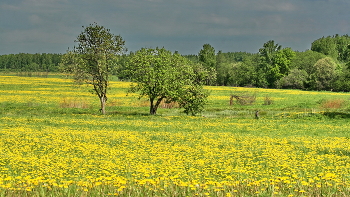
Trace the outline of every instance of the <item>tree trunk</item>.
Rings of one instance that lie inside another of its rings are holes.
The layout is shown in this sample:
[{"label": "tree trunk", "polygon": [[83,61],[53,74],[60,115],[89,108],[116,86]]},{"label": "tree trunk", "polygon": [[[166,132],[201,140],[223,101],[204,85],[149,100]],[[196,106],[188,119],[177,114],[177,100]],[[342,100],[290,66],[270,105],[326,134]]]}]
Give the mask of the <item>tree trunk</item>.
[{"label": "tree trunk", "polygon": [[158,107],[163,99],[165,97],[161,97],[161,99],[160,97],[154,105],[154,98],[150,98],[150,114],[152,115],[156,115]]},{"label": "tree trunk", "polygon": [[105,109],[106,101],[107,101],[106,96],[103,95],[100,99],[101,107],[101,109],[100,110],[103,115],[107,114],[106,113]]},{"label": "tree trunk", "polygon": [[154,98],[150,98],[150,113],[151,115],[155,115],[157,110],[157,108],[156,110],[154,105],[153,101],[154,103]]}]

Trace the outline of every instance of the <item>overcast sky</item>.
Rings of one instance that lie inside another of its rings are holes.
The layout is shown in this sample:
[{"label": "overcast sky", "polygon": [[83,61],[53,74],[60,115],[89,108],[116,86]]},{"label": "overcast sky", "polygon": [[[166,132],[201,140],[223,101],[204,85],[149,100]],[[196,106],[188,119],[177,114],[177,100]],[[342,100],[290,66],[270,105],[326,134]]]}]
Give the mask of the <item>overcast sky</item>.
[{"label": "overcast sky", "polygon": [[178,51],[182,54],[197,54],[204,44],[208,43],[214,47],[216,51],[230,52],[243,51],[256,53],[266,41],[273,40],[284,47],[290,47],[294,50],[303,51],[310,49],[311,43],[322,36],[350,34],[350,0],[344,0],[210,0],[0,0],[0,54],[23,53],[65,53],[69,46],[71,48],[75,45],[74,40],[83,30],[82,26],[87,26],[94,22],[110,29],[113,34],[122,36],[129,51],[135,51],[145,47],[163,47],[172,51]]}]

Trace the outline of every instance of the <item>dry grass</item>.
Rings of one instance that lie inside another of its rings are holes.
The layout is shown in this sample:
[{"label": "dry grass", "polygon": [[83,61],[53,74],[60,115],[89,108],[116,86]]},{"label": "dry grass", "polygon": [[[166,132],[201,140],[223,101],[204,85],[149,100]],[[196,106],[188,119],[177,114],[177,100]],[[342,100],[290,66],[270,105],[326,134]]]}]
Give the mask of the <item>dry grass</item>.
[{"label": "dry grass", "polygon": [[330,109],[338,109],[344,107],[346,104],[346,100],[340,99],[333,99],[331,100],[327,100],[321,103],[321,107],[323,108]]},{"label": "dry grass", "polygon": [[233,98],[237,99],[236,100],[236,103],[240,105],[253,105],[251,104],[255,103],[256,99],[256,94],[234,94],[233,96],[233,93],[230,97],[230,105],[234,104],[233,103]]},{"label": "dry grass", "polygon": [[264,97],[264,105],[270,105],[274,103],[274,100],[272,99],[273,98],[267,95]]},{"label": "dry grass", "polygon": [[[162,100],[159,106],[159,108],[167,108],[165,109],[179,108],[179,104],[176,102],[168,102],[164,100]],[[149,107],[150,105],[150,104],[149,100],[140,100],[139,102],[134,104],[134,106],[141,107]]]},{"label": "dry grass", "polygon": [[163,100],[160,104],[160,106],[158,107],[163,108],[171,109],[174,108],[179,108],[179,104],[176,102],[167,102]]},{"label": "dry grass", "polygon": [[90,107],[89,103],[87,101],[76,99],[66,98],[64,98],[60,101],[59,106],[62,108],[80,108],[85,109]]}]

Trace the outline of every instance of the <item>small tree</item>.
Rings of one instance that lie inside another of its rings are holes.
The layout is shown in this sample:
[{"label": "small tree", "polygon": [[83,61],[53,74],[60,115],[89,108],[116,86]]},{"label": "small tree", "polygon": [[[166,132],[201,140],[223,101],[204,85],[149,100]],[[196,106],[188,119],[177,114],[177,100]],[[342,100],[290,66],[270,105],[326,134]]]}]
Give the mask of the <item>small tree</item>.
[{"label": "small tree", "polygon": [[110,30],[98,25],[95,23],[85,28],[83,32],[78,36],[76,41],[79,45],[72,51],[68,51],[66,55],[63,58],[61,66],[64,72],[73,74],[73,77],[76,82],[89,84],[93,86],[93,92],[99,97],[101,106],[101,114],[106,114],[105,107],[107,100],[107,89],[112,68],[115,61],[116,55],[123,52],[125,43],[121,36],[116,36],[110,33]]}]

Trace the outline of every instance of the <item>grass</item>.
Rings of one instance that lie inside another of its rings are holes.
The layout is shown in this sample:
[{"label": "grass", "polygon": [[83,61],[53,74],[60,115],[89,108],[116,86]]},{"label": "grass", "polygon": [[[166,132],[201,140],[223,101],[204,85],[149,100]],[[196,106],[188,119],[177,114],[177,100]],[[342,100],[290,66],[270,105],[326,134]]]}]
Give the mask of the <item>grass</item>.
[{"label": "grass", "polygon": [[[348,121],[350,116],[348,102],[350,93],[312,92],[293,90],[276,90],[252,88],[220,87],[205,87],[212,92],[205,112],[198,117],[187,116],[178,108],[161,108],[156,116],[148,115],[147,99],[138,100],[136,95],[125,95],[129,82],[112,82],[108,98],[107,116],[100,115],[98,98],[89,92],[90,86],[73,86],[69,80],[55,76],[46,78],[1,76],[0,81],[0,137],[0,196],[349,196],[350,128]],[[230,97],[232,93],[241,95],[252,94],[256,95],[256,102],[250,105],[230,104]],[[260,120],[255,120],[254,114],[256,110],[260,111]],[[266,96],[274,102],[266,105]]]}]

